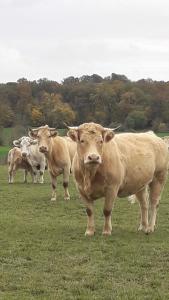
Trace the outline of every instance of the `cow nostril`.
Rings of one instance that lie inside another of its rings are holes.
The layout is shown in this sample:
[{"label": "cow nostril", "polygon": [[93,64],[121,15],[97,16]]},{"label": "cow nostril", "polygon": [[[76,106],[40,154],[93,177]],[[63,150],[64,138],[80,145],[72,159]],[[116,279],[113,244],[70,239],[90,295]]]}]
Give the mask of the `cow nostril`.
[{"label": "cow nostril", "polygon": [[39,146],[39,151],[41,151],[42,152],[47,151],[47,147],[45,146],[41,146],[40,148]]},{"label": "cow nostril", "polygon": [[89,155],[88,158],[89,161],[94,161],[92,162],[97,161],[101,158],[99,156],[95,155]]}]

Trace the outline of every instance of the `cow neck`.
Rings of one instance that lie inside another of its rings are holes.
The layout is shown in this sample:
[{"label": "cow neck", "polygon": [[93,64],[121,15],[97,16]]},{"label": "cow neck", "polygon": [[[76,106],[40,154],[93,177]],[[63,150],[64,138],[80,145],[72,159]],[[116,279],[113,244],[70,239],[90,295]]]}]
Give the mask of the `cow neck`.
[{"label": "cow neck", "polygon": [[[33,150],[32,149],[33,148],[33,145],[30,145],[30,147],[28,147],[28,155],[27,155],[27,159],[30,160],[31,157],[31,153]],[[32,151],[31,150],[32,150]]]},{"label": "cow neck", "polygon": [[84,191],[85,191],[89,196],[91,191],[92,182],[95,177],[96,173],[98,169],[98,165],[94,166],[91,167],[93,168],[86,167],[84,164],[84,162],[81,162],[81,166],[83,171],[82,170],[83,176]]},{"label": "cow neck", "polygon": [[47,155],[46,156],[47,160],[52,163],[55,161],[56,151],[55,144],[57,141],[58,137],[54,137],[53,139],[52,137],[50,144],[48,145],[49,149],[49,151]]}]

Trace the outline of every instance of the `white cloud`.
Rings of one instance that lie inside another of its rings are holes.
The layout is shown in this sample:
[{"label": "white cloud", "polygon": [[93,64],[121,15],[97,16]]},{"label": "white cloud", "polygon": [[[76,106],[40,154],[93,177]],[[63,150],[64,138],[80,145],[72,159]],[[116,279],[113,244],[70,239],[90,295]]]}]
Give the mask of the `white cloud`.
[{"label": "white cloud", "polygon": [[20,77],[26,77],[31,80],[46,77],[55,80],[61,80],[65,77],[70,75],[79,76],[83,74],[88,74],[97,73],[103,76],[107,76],[112,72],[121,73],[126,75],[133,80],[141,78],[151,77],[160,80],[169,80],[169,40],[168,36],[169,20],[169,4],[168,0],[127,0],[84,0],[13,0],[0,0],[0,66],[1,70],[0,79],[1,82],[16,80]]}]

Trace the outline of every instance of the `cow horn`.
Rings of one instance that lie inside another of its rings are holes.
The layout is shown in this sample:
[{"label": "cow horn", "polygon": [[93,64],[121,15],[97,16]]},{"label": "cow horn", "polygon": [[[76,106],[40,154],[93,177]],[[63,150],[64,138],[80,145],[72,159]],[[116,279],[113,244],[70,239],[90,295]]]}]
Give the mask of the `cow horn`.
[{"label": "cow horn", "polygon": [[78,126],[74,126],[76,127],[72,126],[74,127],[68,126],[64,121],[63,123],[68,130],[77,130],[78,128]]},{"label": "cow horn", "polygon": [[122,126],[120,125],[114,128],[106,128],[104,127],[105,130],[114,130],[112,131],[116,130]]},{"label": "cow horn", "polygon": [[69,125],[68,129],[71,130],[77,130],[79,127],[78,126],[70,127]]},{"label": "cow horn", "polygon": [[32,129],[34,128],[28,128],[29,131],[33,131],[33,132],[38,130],[38,128]]},{"label": "cow horn", "polygon": [[57,129],[55,128],[49,128],[49,130],[53,131]]}]

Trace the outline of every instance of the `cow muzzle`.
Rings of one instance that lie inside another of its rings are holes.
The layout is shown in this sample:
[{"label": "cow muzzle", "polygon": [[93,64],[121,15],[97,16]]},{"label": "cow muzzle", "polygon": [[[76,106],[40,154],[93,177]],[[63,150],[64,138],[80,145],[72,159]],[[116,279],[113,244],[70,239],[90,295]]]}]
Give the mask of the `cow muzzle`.
[{"label": "cow muzzle", "polygon": [[40,152],[44,153],[48,153],[48,148],[45,146],[40,146],[39,149]]},{"label": "cow muzzle", "polygon": [[86,164],[101,164],[101,156],[97,154],[91,154],[89,155],[88,155],[84,162]]},{"label": "cow muzzle", "polygon": [[26,152],[22,152],[22,157],[25,158],[27,157],[27,153]]}]

